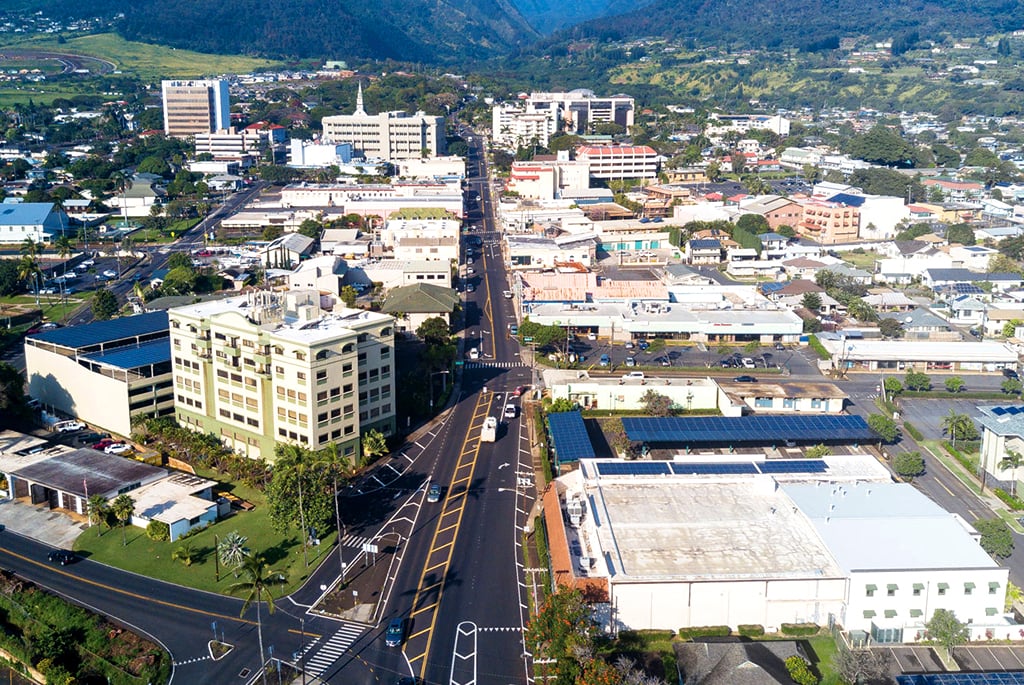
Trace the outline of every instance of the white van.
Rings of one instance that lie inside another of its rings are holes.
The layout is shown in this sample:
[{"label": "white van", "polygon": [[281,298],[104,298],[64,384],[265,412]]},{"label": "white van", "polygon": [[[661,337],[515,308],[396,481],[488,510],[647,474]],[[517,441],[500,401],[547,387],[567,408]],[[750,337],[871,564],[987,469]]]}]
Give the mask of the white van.
[{"label": "white van", "polygon": [[469,355],[470,360],[477,360],[480,356],[478,348],[470,348]]},{"label": "white van", "polygon": [[645,375],[643,371],[632,371],[622,376],[622,381],[637,380],[645,380]]}]

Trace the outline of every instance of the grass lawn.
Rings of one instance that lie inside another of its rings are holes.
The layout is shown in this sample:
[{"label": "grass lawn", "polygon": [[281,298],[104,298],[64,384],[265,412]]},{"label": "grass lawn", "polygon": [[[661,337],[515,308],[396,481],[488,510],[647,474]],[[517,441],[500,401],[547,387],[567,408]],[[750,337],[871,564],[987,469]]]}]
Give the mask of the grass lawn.
[{"label": "grass lawn", "polygon": [[831,635],[825,634],[809,638],[808,642],[812,651],[815,665],[822,677],[821,685],[842,685],[842,681],[839,676],[833,669],[833,659],[837,651],[837,646]]},{"label": "grass lawn", "polygon": [[[284,535],[275,530],[269,519],[269,510],[261,493],[241,484],[229,484],[216,489],[227,490],[257,505],[251,512],[237,512],[199,533],[174,543],[153,541],[147,537],[144,529],[132,526],[126,528],[128,545],[122,546],[122,534],[119,528],[92,527],[84,532],[75,543],[74,549],[93,560],[150,577],[198,589],[227,594],[227,588],[237,581],[231,572],[221,568],[220,581],[215,578],[215,535],[221,537],[235,530],[248,539],[248,548],[262,554],[272,568],[282,571],[289,581],[277,594],[283,595],[294,591],[325,556],[333,551],[336,535],[333,531],[321,540],[321,544],[308,550],[310,567],[306,570],[297,530]],[[198,551],[190,567],[171,558],[173,551],[188,542]]]},{"label": "grass lawn", "polygon": [[25,40],[13,40],[8,36],[2,46],[22,49],[53,50],[59,52],[81,54],[112,62],[118,70],[144,79],[197,78],[210,74],[231,73],[245,73],[273,67],[281,62],[240,56],[207,54],[126,40],[113,33],[104,33],[68,37],[63,44],[58,43],[56,36],[35,35]]},{"label": "grass lawn", "polygon": [[878,254],[868,251],[861,253],[850,251],[840,253],[840,258],[858,268],[872,272],[874,271],[874,265],[880,258]]}]

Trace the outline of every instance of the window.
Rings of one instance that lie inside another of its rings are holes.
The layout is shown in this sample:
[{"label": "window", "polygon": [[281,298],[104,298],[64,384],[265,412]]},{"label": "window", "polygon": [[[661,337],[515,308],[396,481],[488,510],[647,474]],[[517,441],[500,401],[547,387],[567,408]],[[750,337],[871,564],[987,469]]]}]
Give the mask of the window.
[{"label": "window", "polygon": [[345,435],[351,435],[354,431],[354,426],[350,424],[351,425],[346,425],[344,431]]},{"label": "window", "polygon": [[796,407],[796,399],[788,397],[783,399],[783,408],[792,409]]},{"label": "window", "polygon": [[913,596],[920,596],[924,588],[925,585],[918,583],[913,584],[912,592]]},{"label": "window", "polygon": [[873,584],[867,584],[865,590],[866,588],[866,597],[873,597],[877,589],[877,586]]},{"label": "window", "polygon": [[824,407],[824,400],[821,398],[811,398],[811,408],[818,409]]},{"label": "window", "polygon": [[887,584],[887,597],[894,597],[898,588],[897,584]]},{"label": "window", "polygon": [[771,408],[773,401],[771,397],[755,397],[755,407],[760,408]]},{"label": "window", "polygon": [[945,595],[949,587],[948,583],[939,583],[937,587],[939,596]]},{"label": "window", "polygon": [[993,595],[997,594],[1000,586],[999,582],[989,582],[989,595]]},{"label": "window", "polygon": [[973,591],[975,588],[975,584],[971,582],[964,582],[964,595],[972,595]]}]

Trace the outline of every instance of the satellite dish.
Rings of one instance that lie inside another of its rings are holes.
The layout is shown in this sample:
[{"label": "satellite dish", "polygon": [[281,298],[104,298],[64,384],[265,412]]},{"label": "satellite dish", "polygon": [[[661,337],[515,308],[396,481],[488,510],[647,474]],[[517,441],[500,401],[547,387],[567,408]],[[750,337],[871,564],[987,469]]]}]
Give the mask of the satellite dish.
[{"label": "satellite dish", "polygon": [[905,323],[910,323],[913,321],[913,317],[909,316],[906,316],[904,320]]}]

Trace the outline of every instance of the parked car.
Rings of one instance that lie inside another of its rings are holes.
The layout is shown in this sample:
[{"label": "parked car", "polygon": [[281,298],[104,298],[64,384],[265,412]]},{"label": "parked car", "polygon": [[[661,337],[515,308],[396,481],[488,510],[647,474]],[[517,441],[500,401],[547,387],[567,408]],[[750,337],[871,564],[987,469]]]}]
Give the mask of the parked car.
[{"label": "parked car", "polygon": [[70,420],[68,421],[63,421],[59,422],[54,425],[55,430],[62,433],[73,432],[85,429],[88,426],[80,421]]},{"label": "parked car", "polygon": [[610,356],[607,354],[602,354],[599,361],[600,366],[605,367],[610,366]]},{"label": "parked car", "polygon": [[113,443],[104,448],[104,452],[107,454],[116,455],[124,454],[130,452],[133,448],[129,445],[125,443]]},{"label": "parked car", "polygon": [[635,380],[641,380],[641,381],[645,379],[645,375],[643,371],[632,371],[622,376],[622,381]]},{"label": "parked car", "polygon": [[742,375],[734,378],[734,382],[739,382],[754,383],[758,381],[755,377],[748,375]]},{"label": "parked car", "polygon": [[98,441],[91,445],[91,448],[95,450],[104,450],[110,445],[115,444],[113,440],[109,438],[105,438]]},{"label": "parked car", "polygon": [[385,633],[385,645],[391,647],[396,647],[400,646],[404,637],[404,618],[393,618],[389,624]]},{"label": "parked car", "polygon": [[47,557],[49,562],[58,564],[64,566],[74,562],[76,558],[75,553],[69,550],[63,549],[50,551]]},{"label": "parked car", "polygon": [[588,340],[592,341],[596,341],[597,340],[597,336],[595,332],[594,331],[590,331],[587,335]]},{"label": "parked car", "polygon": [[784,344],[780,342],[776,342],[774,348],[779,351],[784,351],[786,348]]},{"label": "parked car", "polygon": [[753,359],[748,357],[743,357],[741,363],[744,368],[752,369],[756,367],[755,363]]},{"label": "parked car", "polygon": [[646,340],[642,340],[638,342],[638,346],[640,350],[645,351],[650,347],[650,343]]},{"label": "parked car", "polygon": [[627,357],[625,360],[625,365],[628,367],[632,367],[636,366],[636,361],[634,357]]},{"label": "parked car", "polygon": [[661,366],[666,367],[671,366],[671,361],[666,357],[659,357],[658,360]]},{"label": "parked car", "polygon": [[102,274],[104,278],[110,279],[114,279],[117,278],[117,274],[115,271],[111,270],[105,270]]},{"label": "parked car", "polygon": [[625,348],[628,349],[633,349],[635,344],[631,341],[627,341],[625,344]]},{"label": "parked car", "polygon": [[515,419],[517,416],[517,409],[515,405],[511,404],[507,404],[504,409],[503,416],[508,419]]},{"label": "parked car", "polygon": [[516,324],[510,324],[509,329],[510,335],[514,336],[518,335],[518,325]]}]

